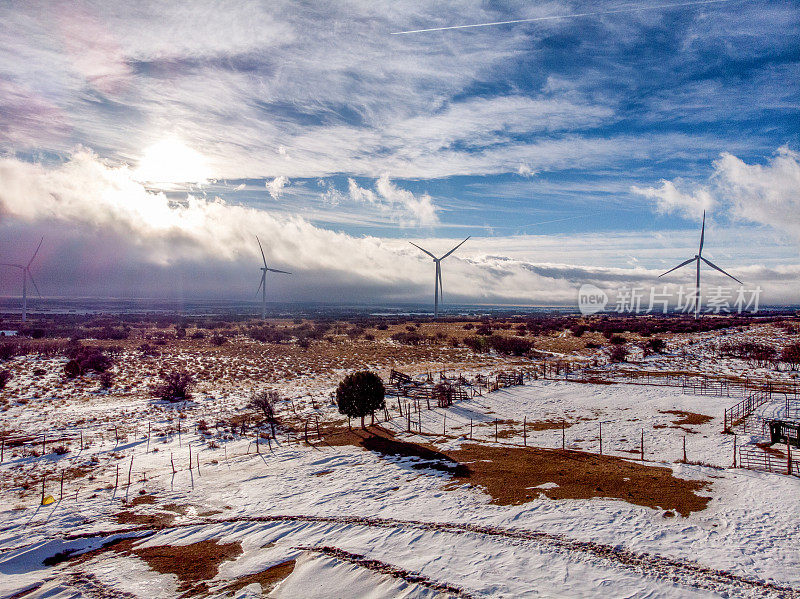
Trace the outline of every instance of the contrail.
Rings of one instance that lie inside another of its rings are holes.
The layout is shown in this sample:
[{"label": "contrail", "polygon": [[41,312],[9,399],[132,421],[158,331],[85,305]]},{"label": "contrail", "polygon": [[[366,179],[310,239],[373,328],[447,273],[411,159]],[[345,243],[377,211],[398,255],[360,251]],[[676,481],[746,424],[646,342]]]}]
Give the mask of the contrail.
[{"label": "contrail", "polygon": [[525,23],[583,17],[598,16],[612,14],[638,12],[652,10],[657,10],[680,7],[714,4],[735,1],[733,0],[700,0],[687,2],[660,5],[619,9],[613,10],[579,13],[564,15],[556,15],[532,18],[474,24],[460,25],[391,32],[390,35],[401,35],[428,32],[496,26],[501,25]]}]

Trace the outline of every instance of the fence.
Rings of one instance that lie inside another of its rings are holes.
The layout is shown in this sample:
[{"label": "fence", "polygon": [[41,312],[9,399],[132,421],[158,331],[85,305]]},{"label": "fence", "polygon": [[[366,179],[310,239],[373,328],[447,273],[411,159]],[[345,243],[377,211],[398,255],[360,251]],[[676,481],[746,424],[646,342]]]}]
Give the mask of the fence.
[{"label": "fence", "polygon": [[791,453],[784,456],[773,453],[757,448],[749,446],[739,448],[739,466],[747,469],[791,475],[800,476],[800,460],[793,457]]},{"label": "fence", "polygon": [[724,411],[724,421],[723,432],[731,432],[732,428],[743,421],[757,408],[771,400],[772,394],[770,391],[758,391],[750,394],[747,398]]}]

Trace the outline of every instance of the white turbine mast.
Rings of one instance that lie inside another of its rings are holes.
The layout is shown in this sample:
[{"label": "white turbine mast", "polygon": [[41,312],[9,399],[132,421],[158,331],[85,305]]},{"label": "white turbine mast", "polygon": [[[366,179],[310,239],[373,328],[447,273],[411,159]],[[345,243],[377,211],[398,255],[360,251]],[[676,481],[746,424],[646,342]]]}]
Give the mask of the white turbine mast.
[{"label": "white turbine mast", "polygon": [[468,237],[442,256],[437,258],[435,255],[416,244],[409,242],[416,247],[432,258],[435,265],[435,283],[434,287],[435,291],[434,318],[438,318],[439,301],[440,293],[443,299],[443,291],[441,269],[441,262],[467,241],[470,237],[469,235]]},{"label": "white turbine mast", "polygon": [[260,249],[264,266],[259,268],[262,272],[260,283],[256,295],[261,291],[262,297],[262,319],[266,319],[266,276],[267,272],[272,272],[284,274],[293,274],[289,272],[271,268],[268,267],[261,243],[257,236],[256,237]]},{"label": "white turbine mast", "polygon": [[31,273],[30,269],[31,265],[36,257],[45,237],[42,237],[33,255],[27,264],[28,265],[23,265],[11,263],[0,263],[0,265],[20,269],[22,276],[22,323],[26,322],[27,318],[27,281],[30,280],[40,298],[42,297],[37,285]]},{"label": "white turbine mast", "polygon": [[692,258],[685,261],[659,276],[662,277],[680,268],[693,262],[696,262],[696,276],[695,299],[695,318],[699,318],[700,300],[700,265],[701,261],[714,269],[736,281],[741,285],[744,284],[738,279],[731,275],[702,256],[702,252],[704,243],[705,211],[704,210],[702,224],[700,241],[698,253]]}]

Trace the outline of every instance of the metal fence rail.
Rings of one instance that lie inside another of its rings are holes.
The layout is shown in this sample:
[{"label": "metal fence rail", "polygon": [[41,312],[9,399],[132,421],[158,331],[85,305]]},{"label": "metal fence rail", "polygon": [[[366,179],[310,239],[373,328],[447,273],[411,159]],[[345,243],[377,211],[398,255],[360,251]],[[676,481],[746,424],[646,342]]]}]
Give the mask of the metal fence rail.
[{"label": "metal fence rail", "polygon": [[761,449],[752,447],[741,447],[739,450],[739,466],[747,469],[770,472],[789,475],[800,476],[800,461],[790,454],[786,456],[777,455]]},{"label": "metal fence rail", "polygon": [[745,399],[736,404],[730,408],[725,409],[724,414],[724,423],[723,432],[729,432],[736,425],[744,421],[755,409],[772,400],[772,393],[769,391],[758,391],[752,393]]}]

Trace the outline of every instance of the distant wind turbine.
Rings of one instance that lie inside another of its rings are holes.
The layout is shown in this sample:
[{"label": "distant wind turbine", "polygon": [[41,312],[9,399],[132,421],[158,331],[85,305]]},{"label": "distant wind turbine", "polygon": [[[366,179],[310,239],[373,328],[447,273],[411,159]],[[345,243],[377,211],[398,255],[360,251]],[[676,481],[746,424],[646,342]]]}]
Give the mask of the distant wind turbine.
[{"label": "distant wind turbine", "polygon": [[685,261],[659,276],[662,277],[680,268],[693,262],[696,262],[695,312],[695,318],[699,318],[700,298],[700,261],[704,262],[709,266],[736,281],[741,285],[744,285],[740,280],[726,272],[702,256],[704,241],[705,211],[704,211],[701,231],[701,235],[698,253],[695,257]]},{"label": "distant wind turbine", "polygon": [[467,241],[470,237],[468,237],[444,255],[438,258],[435,255],[414,243],[413,242],[409,242],[432,258],[435,265],[435,295],[434,318],[438,318],[438,311],[440,292],[443,298],[443,292],[441,270],[441,262]]},{"label": "distant wind turbine", "polygon": [[22,265],[10,263],[0,263],[0,265],[12,267],[20,269],[22,272],[23,285],[22,286],[22,297],[23,301],[22,312],[22,322],[26,322],[27,316],[27,281],[29,277],[39,297],[42,297],[30,271],[30,267],[36,257],[43,242],[43,237],[42,237],[33,255],[27,265]]},{"label": "distant wind turbine", "polygon": [[272,272],[284,274],[292,274],[292,273],[267,267],[266,261],[263,249],[257,236],[256,237],[260,249],[264,266],[260,268],[262,274],[260,284],[256,294],[257,295],[259,291],[262,293],[262,319],[266,318],[266,272]]}]

